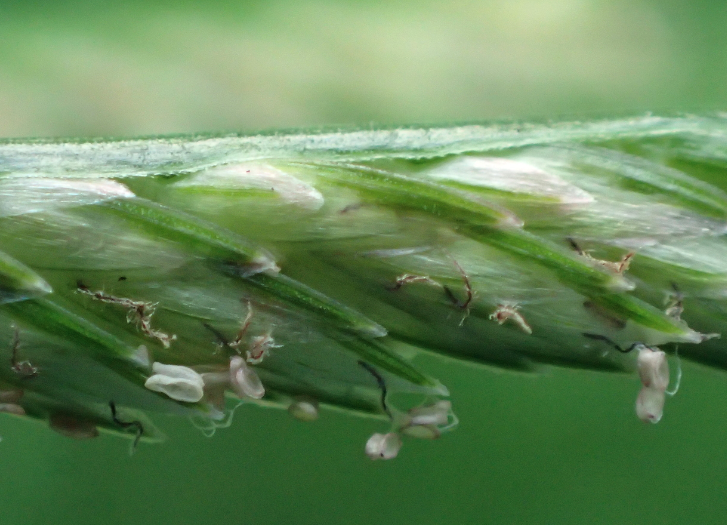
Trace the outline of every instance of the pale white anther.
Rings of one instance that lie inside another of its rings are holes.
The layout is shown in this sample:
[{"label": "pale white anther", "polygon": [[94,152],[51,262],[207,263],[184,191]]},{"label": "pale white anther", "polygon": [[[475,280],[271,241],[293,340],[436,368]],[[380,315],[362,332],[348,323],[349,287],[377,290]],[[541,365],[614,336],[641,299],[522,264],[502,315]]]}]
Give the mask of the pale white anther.
[{"label": "pale white anther", "polygon": [[637,361],[637,366],[640,378],[644,387],[665,391],[668,387],[670,377],[669,374],[669,368],[667,358],[665,352],[644,346],[640,346]]},{"label": "pale white anther", "polygon": [[665,391],[663,390],[644,386],[639,393],[636,403],[636,413],[640,420],[644,422],[658,423],[662,417],[665,398]]},{"label": "pale white anther", "polygon": [[248,397],[255,399],[261,399],[265,393],[264,387],[256,372],[250,367],[247,364],[243,358],[239,356],[235,356],[230,359],[230,385],[239,398]]},{"label": "pale white anther", "polygon": [[446,400],[441,400],[431,405],[417,407],[409,410],[408,426],[435,425],[433,426],[446,425],[449,420],[449,416],[452,406],[451,402]]},{"label": "pale white anther", "polygon": [[647,347],[639,344],[638,351],[637,366],[641,382],[643,386],[637,397],[636,406],[636,412],[639,419],[645,422],[658,423],[662,417],[666,392],[670,379],[670,373],[666,354],[660,350]]},{"label": "pale white anther", "polygon": [[309,422],[317,420],[319,416],[318,404],[317,400],[307,397],[302,396],[295,399],[288,408],[289,414],[295,418],[301,421]]},{"label": "pale white anther", "polygon": [[200,374],[188,367],[179,365],[173,365],[163,364],[159,362],[154,362],[152,366],[152,372],[155,374],[163,375],[170,378],[174,378],[183,380],[194,381],[201,380]]},{"label": "pale white anther", "polygon": [[172,399],[185,402],[197,402],[201,400],[204,394],[204,382],[202,376],[190,368],[177,365],[166,365],[161,363],[155,362],[152,366],[153,375],[146,380],[145,387],[150,390],[163,393]]},{"label": "pale white anther", "polygon": [[402,444],[401,438],[398,433],[391,432],[386,434],[374,433],[369,439],[366,444],[365,449],[367,456],[373,460],[377,460],[382,459],[386,460],[395,458],[397,456]]}]

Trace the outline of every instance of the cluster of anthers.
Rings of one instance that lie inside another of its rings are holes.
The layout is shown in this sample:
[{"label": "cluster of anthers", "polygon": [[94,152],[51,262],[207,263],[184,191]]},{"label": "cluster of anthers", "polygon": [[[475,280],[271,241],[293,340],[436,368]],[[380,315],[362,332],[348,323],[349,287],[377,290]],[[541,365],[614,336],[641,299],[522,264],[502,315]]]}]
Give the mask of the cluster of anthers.
[{"label": "cluster of anthers", "polygon": [[407,413],[394,414],[392,428],[387,434],[375,433],[370,437],[365,446],[366,455],[373,460],[388,460],[396,457],[403,443],[402,436],[421,439],[438,439],[442,433],[454,428],[459,422],[452,411],[451,401],[440,400],[434,403],[412,408]]},{"label": "cluster of anthers", "polygon": [[[222,345],[230,348],[232,354],[229,360],[229,367],[224,370],[218,370],[201,373],[187,366],[167,364],[155,362],[151,366],[152,375],[145,381],[145,387],[150,390],[162,393],[176,401],[195,403],[204,399],[220,409],[224,408],[224,391],[230,389],[240,398],[261,399],[265,393],[264,387],[256,372],[249,365],[260,364],[271,349],[276,346],[270,334],[254,337],[243,359],[240,349],[251,322],[253,313],[251,304],[247,302],[248,309],[246,317],[236,338],[228,343],[220,333],[208,326],[220,339]],[[175,335],[168,335],[151,327],[151,318],[155,310],[156,304],[110,295],[102,291],[93,291],[80,281],[76,284],[78,291],[100,302],[117,305],[127,309],[127,321],[136,323],[145,335],[161,342],[164,347],[168,347],[176,339]]]},{"label": "cluster of anthers", "polygon": [[[219,347],[227,350],[230,364],[226,367],[204,366],[193,367],[153,362],[145,386],[149,390],[161,393],[176,401],[191,403],[203,401],[224,412],[226,390],[232,390],[238,398],[258,400],[265,396],[265,388],[253,366],[261,363],[276,345],[270,333],[245,339],[253,317],[252,305],[247,301],[247,314],[235,339],[231,341],[208,324],[203,325],[217,337]],[[388,433],[375,433],[366,441],[365,450],[368,457],[375,460],[396,458],[403,443],[402,438],[435,439],[458,424],[450,401],[440,400],[401,412],[387,406],[387,388],[383,378],[370,364],[360,361],[360,365],[375,377],[381,392],[381,406],[392,423]],[[644,422],[658,423],[662,417],[666,396],[676,394],[681,378],[681,366],[678,371],[675,388],[669,392],[670,372],[666,353],[637,342],[624,349],[603,335],[584,333],[587,338],[604,341],[624,353],[637,350],[637,367],[642,386],[636,401],[636,415]],[[91,290],[80,281],[77,286],[78,291],[100,302],[117,305],[127,309],[127,321],[136,323],[144,335],[157,340],[166,348],[177,338],[151,328],[151,319],[156,305]],[[466,301],[459,301],[448,288],[426,276],[406,274],[399,276],[391,290],[395,291],[408,284],[421,283],[443,288],[454,305],[467,311],[474,296],[468,277],[456,261],[454,262],[463,277]],[[94,425],[61,415],[54,415],[50,421],[51,427],[65,435],[77,438],[95,437],[99,434]],[[499,304],[489,318],[501,325],[509,321],[526,334],[532,334],[532,329],[519,310],[519,304],[510,302]],[[292,400],[287,411],[298,420],[311,421],[318,419],[318,402],[314,399],[302,396]],[[21,379],[33,379],[39,372],[29,361],[19,361],[18,354],[20,343],[19,332],[16,327],[12,347],[12,368]],[[0,411],[24,416],[25,412],[20,403],[24,390],[0,391]],[[626,271],[634,254],[626,254],[619,263],[606,263],[592,258],[570,239],[572,245],[579,253],[617,273]],[[669,295],[666,314],[679,321],[683,310],[681,294],[674,284],[674,294]],[[133,427],[137,430],[134,448],[145,430],[139,421],[123,421],[118,418],[115,404],[111,400],[110,405],[114,422],[124,428]],[[142,344],[135,359],[148,368],[150,362],[147,348]],[[714,337],[718,334],[708,334],[705,338]]]},{"label": "cluster of anthers", "polygon": [[[678,369],[676,384],[673,390],[669,391],[670,373],[667,356],[665,352],[656,348],[652,348],[640,343],[633,344],[627,349],[623,349],[605,337],[592,334],[583,334],[587,337],[606,341],[622,352],[638,351],[637,362],[637,368],[642,386],[637,398],[635,407],[637,416],[641,421],[657,424],[662,418],[665,401],[667,395],[673,396],[677,393],[681,379],[681,365]],[[581,249],[574,239],[568,237],[567,241],[578,254],[594,264],[614,273],[622,274],[627,271],[635,254],[631,252],[627,253],[617,262],[605,261],[593,258],[589,253]],[[668,303],[665,313],[670,317],[679,320],[683,309],[681,295],[678,291],[677,287],[673,284],[675,294],[668,299]]]},{"label": "cluster of anthers", "polygon": [[213,370],[203,367],[205,371],[197,371],[187,366],[164,364],[156,361],[152,365],[152,375],[145,381],[145,387],[153,391],[162,393],[175,400],[184,402],[195,403],[203,399],[220,409],[224,409],[224,395],[226,390],[231,390],[241,399],[261,399],[265,393],[265,389],[258,375],[251,365],[261,363],[268,354],[270,349],[277,346],[270,334],[254,337],[243,358],[240,349],[251,322],[253,313],[251,303],[247,303],[248,312],[239,332],[233,341],[228,341],[217,331],[208,326],[220,340],[220,345],[231,349],[228,368]]}]

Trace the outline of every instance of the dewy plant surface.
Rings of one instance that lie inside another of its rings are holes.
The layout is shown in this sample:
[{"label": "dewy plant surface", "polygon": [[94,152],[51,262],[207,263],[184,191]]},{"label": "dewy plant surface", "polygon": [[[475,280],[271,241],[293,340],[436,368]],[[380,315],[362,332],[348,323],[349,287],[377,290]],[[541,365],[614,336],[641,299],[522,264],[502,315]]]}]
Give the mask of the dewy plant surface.
[{"label": "dewy plant surface", "polygon": [[680,358],[727,369],[727,349],[719,336],[725,331],[727,296],[727,120],[726,116],[635,117],[624,120],[267,134],[73,141],[20,140],[0,142],[0,349],[1,411],[48,421],[51,428],[76,438],[94,437],[103,429],[131,438],[133,445],[164,438],[152,421],[156,412],[188,417],[207,434],[229,423],[240,403],[284,408],[306,422],[317,418],[319,406],[390,421],[387,434],[372,420],[371,436],[362,436],[362,448],[371,458],[393,459],[407,438],[435,439],[458,424],[446,386],[415,363],[421,352],[482,365],[483,382],[495,368],[534,373],[549,365],[633,374],[636,416],[658,423],[681,375]]}]

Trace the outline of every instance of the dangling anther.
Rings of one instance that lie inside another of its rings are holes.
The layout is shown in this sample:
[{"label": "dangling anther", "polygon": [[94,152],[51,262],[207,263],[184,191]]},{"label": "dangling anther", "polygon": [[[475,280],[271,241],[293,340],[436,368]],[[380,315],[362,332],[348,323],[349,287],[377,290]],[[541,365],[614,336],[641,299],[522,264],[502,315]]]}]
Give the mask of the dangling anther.
[{"label": "dangling anther", "polygon": [[637,361],[637,367],[642,386],[637,398],[635,407],[637,416],[644,422],[658,423],[662,417],[665,399],[670,379],[669,367],[666,353],[656,348],[651,348],[641,344]]},{"label": "dangling anther", "polygon": [[376,433],[370,437],[365,446],[365,452],[368,457],[373,460],[387,460],[395,458],[401,448],[402,444],[401,436],[393,431],[386,434]]}]

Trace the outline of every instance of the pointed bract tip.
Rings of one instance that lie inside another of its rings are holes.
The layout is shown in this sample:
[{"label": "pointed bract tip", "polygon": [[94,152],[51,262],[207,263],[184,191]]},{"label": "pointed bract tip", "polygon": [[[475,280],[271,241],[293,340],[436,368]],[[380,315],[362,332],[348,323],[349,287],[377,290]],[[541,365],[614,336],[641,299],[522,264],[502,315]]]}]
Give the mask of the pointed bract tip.
[{"label": "pointed bract tip", "polygon": [[39,277],[33,285],[33,288],[40,294],[49,294],[53,292],[52,286],[46,281]]},{"label": "pointed bract tip", "polygon": [[614,292],[626,292],[633,291],[636,287],[635,283],[631,281],[620,275],[612,275],[609,280],[607,284],[608,289]]},{"label": "pointed bract tip", "polygon": [[450,392],[446,386],[438,380],[434,379],[429,379],[429,383],[431,387],[434,394],[439,395],[446,397],[450,396]]},{"label": "pointed bract tip", "polygon": [[497,221],[496,226],[501,229],[521,229],[525,224],[523,220],[519,217],[511,213],[506,213]]},{"label": "pointed bract tip", "polygon": [[370,322],[370,323],[357,327],[357,331],[361,332],[361,333],[373,338],[381,338],[386,336],[389,332],[384,327],[374,322]]}]

